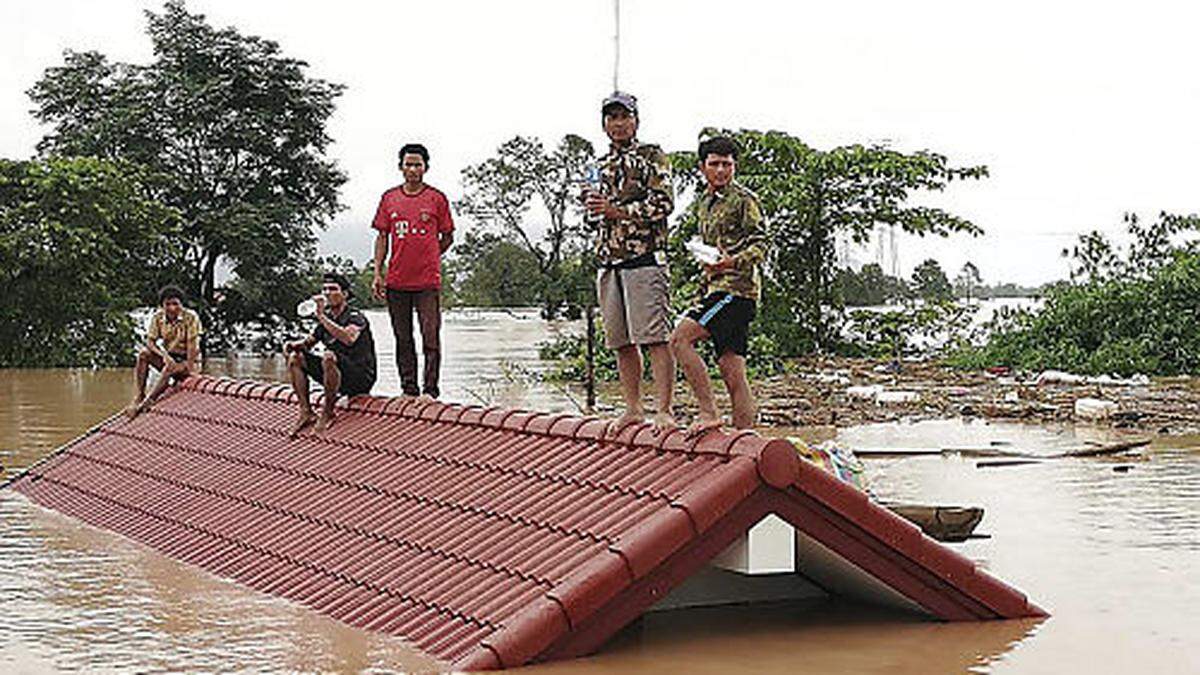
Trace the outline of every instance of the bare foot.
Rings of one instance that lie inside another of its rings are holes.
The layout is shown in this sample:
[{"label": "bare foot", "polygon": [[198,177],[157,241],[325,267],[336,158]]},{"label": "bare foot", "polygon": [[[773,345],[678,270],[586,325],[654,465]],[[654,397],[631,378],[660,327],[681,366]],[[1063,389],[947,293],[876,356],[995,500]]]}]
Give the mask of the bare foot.
[{"label": "bare foot", "polygon": [[719,430],[723,424],[722,420],[718,418],[713,419],[699,419],[688,427],[686,434],[686,438],[691,439],[697,438],[712,430]]},{"label": "bare foot", "polygon": [[678,426],[674,416],[668,412],[657,412],[653,418],[654,430],[655,435],[661,435],[670,431]]},{"label": "bare foot", "polygon": [[125,408],[124,413],[127,418],[131,420],[137,417],[142,411],[142,401],[136,400],[132,402]]},{"label": "bare foot", "polygon": [[611,421],[604,437],[609,440],[617,438],[625,429],[633,425],[644,423],[644,415],[640,413],[627,413],[612,421]]},{"label": "bare foot", "polygon": [[417,401],[425,404],[432,403],[435,401],[434,397],[426,393],[419,395],[416,399]]},{"label": "bare foot", "polygon": [[310,412],[301,412],[293,426],[289,434],[290,438],[295,439],[303,429],[317,420],[317,416],[313,412],[309,411]]},{"label": "bare foot", "polygon": [[322,414],[316,422],[314,429],[315,432],[323,432],[333,425],[336,418],[337,417],[333,414],[328,415]]}]

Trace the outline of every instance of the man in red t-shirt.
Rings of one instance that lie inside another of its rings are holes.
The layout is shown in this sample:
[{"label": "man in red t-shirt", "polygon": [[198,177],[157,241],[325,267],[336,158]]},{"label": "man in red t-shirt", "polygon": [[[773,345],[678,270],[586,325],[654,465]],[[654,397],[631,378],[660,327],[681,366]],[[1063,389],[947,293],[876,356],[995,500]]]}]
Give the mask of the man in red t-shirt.
[{"label": "man in red t-shirt", "polygon": [[[439,396],[438,380],[440,365],[440,256],[451,246],[454,227],[448,200],[442,192],[423,182],[429,159],[429,152],[422,144],[407,144],[399,151],[399,164],[405,183],[384,192],[371,226],[378,231],[375,244],[373,290],[377,298],[386,299],[396,343],[396,359],[404,395],[415,396],[421,393],[434,399]],[[419,322],[424,358],[423,388],[418,388],[416,355],[412,329],[414,308]],[[384,258],[388,258],[386,276],[383,272]]]}]

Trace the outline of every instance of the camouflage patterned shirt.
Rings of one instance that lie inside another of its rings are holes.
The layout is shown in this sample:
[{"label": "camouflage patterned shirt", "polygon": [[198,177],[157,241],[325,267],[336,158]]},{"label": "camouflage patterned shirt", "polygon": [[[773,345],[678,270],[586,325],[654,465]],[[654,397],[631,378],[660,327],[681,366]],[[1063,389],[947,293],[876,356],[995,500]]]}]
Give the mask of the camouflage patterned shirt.
[{"label": "camouflage patterned shirt", "polygon": [[697,196],[693,206],[697,217],[700,236],[705,244],[717,247],[735,262],[732,268],[716,273],[705,279],[702,288],[705,295],[716,292],[724,292],[758,301],[761,294],[761,266],[766,254],[766,241],[764,219],[758,198],[754,193],[734,181],[726,187],[715,192],[703,191]]},{"label": "camouflage patterned shirt", "polygon": [[667,219],[674,207],[674,196],[668,158],[659,146],[640,142],[635,139],[625,147],[611,146],[609,153],[600,159],[601,189],[613,205],[621,209],[627,217],[615,219],[606,217],[600,225],[597,253],[600,263],[615,263],[653,252],[667,250]]}]

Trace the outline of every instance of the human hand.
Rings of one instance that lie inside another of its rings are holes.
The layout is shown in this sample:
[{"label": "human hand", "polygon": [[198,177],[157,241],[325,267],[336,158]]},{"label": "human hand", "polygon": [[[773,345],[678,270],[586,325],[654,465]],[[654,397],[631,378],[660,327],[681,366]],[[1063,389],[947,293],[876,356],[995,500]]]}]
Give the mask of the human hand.
[{"label": "human hand", "polygon": [[596,190],[589,190],[586,195],[585,200],[585,209],[592,215],[611,217],[613,216],[613,207],[607,196]]},{"label": "human hand", "polygon": [[327,302],[324,294],[318,294],[313,296],[313,300],[316,305],[316,314],[318,318],[324,315]]},{"label": "human hand", "polygon": [[373,276],[372,287],[373,296],[377,299],[382,300],[386,300],[386,286],[385,281],[380,274],[377,273]]},{"label": "human hand", "polygon": [[705,264],[704,268],[707,275],[712,276],[731,269],[735,268],[735,262],[731,256],[724,255],[718,261],[712,264]]}]

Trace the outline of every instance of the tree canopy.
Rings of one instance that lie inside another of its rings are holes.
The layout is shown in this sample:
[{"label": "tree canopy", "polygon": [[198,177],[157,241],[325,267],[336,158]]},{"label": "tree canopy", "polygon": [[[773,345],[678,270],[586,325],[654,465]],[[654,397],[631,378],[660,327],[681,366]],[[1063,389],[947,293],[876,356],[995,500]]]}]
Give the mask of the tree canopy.
[{"label": "tree canopy", "polygon": [[1065,252],[1072,256],[1073,281],[1056,283],[1045,289],[1044,303],[1038,307],[999,312],[989,327],[990,332],[984,345],[962,349],[952,361],[966,367],[1004,365],[1031,370],[1052,368],[1092,374],[1148,374],[1171,375],[1200,373],[1200,334],[1195,328],[1200,319],[1200,216],[1160,213],[1158,219],[1148,223],[1134,214],[1127,214],[1123,221],[1133,243],[1124,248],[1113,244],[1104,234],[1093,232],[1080,236],[1075,246]]},{"label": "tree canopy", "polygon": [[[586,166],[593,158],[593,146],[580,136],[567,134],[554,149],[547,150],[540,140],[518,136],[500,145],[494,156],[462,170],[464,196],[457,204],[460,214],[473,218],[486,232],[457,254],[459,268],[471,261],[496,263],[494,249],[503,242],[519,247],[526,254],[512,262],[514,272],[536,276],[536,304],[542,305],[545,316],[552,317],[576,307],[591,294],[590,273],[592,233],[583,219],[578,198]],[[475,283],[473,296],[476,300],[495,299],[501,288],[486,289],[487,279],[506,283],[509,288],[519,292],[500,304],[524,303],[528,299],[528,285],[522,281],[504,278],[493,270],[477,269],[458,276],[463,283]],[[493,249],[492,253],[481,255],[480,246]],[[484,275],[471,282],[471,274]],[[529,270],[529,258],[536,264]]]},{"label": "tree canopy", "polygon": [[[835,347],[841,308],[836,286],[835,245],[838,233],[862,243],[882,227],[894,227],[915,235],[982,234],[982,230],[971,221],[942,209],[913,203],[913,195],[944,190],[952,181],[981,179],[988,174],[986,166],[954,167],[945,156],[929,151],[906,153],[882,146],[851,145],[825,150],[815,149],[793,135],[777,131],[707,129],[701,132],[701,138],[720,134],[732,137],[740,148],[736,179],[759,195],[774,244],[766,266],[765,296],[759,322],[788,355]],[[698,187],[701,181],[695,152],[673,152],[672,159],[681,191]],[[695,232],[694,218],[685,215],[674,239],[677,248]]]},{"label": "tree canopy", "polygon": [[136,327],[131,311],[144,304],[145,291],[173,280],[169,269],[182,231],[178,213],[147,196],[142,173],[135,167],[92,158],[56,159],[45,161],[0,161],[0,287],[0,366],[96,366],[131,362]]},{"label": "tree canopy", "polygon": [[[35,105],[34,116],[52,128],[37,146],[44,157],[88,156],[134,164],[144,169],[146,194],[179,212],[181,229],[168,263],[219,326],[272,317],[278,302],[291,307],[296,297],[272,298],[271,305],[251,302],[246,289],[286,286],[312,264],[316,234],[339,208],[338,191],[346,177],[326,155],[331,141],[324,128],[344,87],[309,76],[305,62],[284,56],[276,42],[209,25],[202,15],[189,13],[182,2],[172,1],[160,13],[146,12],[154,57],[149,64],[114,63],[98,52],[67,52],[63,65],[49,68],[29,92]],[[217,293],[217,266],[227,266],[239,282],[226,293]],[[222,308],[218,300],[237,292],[244,296]]]},{"label": "tree canopy", "polygon": [[921,298],[927,300],[951,300],[953,296],[953,289],[949,280],[938,262],[934,259],[926,259],[914,269],[912,276],[912,289]]}]

